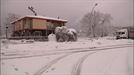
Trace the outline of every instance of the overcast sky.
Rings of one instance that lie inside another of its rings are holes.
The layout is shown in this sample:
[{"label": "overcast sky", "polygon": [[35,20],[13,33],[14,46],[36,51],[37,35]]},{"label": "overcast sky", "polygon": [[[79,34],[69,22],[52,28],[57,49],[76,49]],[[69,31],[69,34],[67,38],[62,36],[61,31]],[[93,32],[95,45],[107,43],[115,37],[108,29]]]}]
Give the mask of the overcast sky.
[{"label": "overcast sky", "polygon": [[95,3],[98,3],[98,6],[94,9],[97,11],[99,11],[103,13],[108,13],[112,15],[113,19],[113,23],[114,25],[123,26],[133,25],[133,0],[1,0],[1,19],[2,25],[5,20],[6,16],[7,18],[8,13],[14,13],[22,16],[27,15],[33,15],[33,13],[29,10],[26,8],[29,6],[33,6],[39,15],[45,16],[54,17],[60,16],[60,18],[67,19],[68,21],[67,25],[72,25],[76,26],[76,25],[79,21],[84,15],[85,14],[91,11],[92,8]]}]

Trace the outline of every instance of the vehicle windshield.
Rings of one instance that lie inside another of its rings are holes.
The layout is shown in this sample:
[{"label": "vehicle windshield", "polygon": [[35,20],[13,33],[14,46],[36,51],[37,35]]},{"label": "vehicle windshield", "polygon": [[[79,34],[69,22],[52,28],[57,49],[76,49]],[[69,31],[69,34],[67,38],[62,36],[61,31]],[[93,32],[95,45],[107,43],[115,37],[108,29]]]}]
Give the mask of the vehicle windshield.
[{"label": "vehicle windshield", "polygon": [[125,32],[118,32],[115,34],[120,35],[125,34]]}]

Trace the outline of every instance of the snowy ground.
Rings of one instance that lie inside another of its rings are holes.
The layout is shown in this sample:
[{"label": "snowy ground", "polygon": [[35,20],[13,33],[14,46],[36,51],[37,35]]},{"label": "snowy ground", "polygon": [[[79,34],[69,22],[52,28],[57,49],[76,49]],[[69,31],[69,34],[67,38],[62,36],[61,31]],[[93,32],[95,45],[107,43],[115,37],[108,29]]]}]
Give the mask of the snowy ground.
[{"label": "snowy ground", "polygon": [[[20,58],[12,59],[8,59],[4,60],[2,59],[1,64],[1,75],[50,75],[54,74],[55,75],[59,74],[64,75],[96,75],[100,74],[107,75],[133,75],[133,47],[131,46],[129,47],[120,48],[116,49],[112,49],[104,51],[100,51],[95,53],[91,52],[87,52],[69,53],[64,53],[52,55],[42,56],[34,57]],[[1,44],[2,48],[1,49],[1,58],[7,58],[12,57],[28,55],[35,55],[50,52],[48,51],[53,52],[59,50],[64,51],[74,49],[93,48],[95,49],[101,47],[114,46],[122,44],[126,44],[133,45],[133,40],[129,40],[125,39],[116,40],[112,38],[107,37],[105,38],[93,39],[85,38],[81,38],[76,42],[68,42],[58,43],[53,41],[49,42],[32,42],[34,43],[28,42],[30,43],[25,42],[21,42],[21,40],[15,41],[16,40],[12,40],[8,41],[8,44],[2,43]],[[85,60],[83,61],[79,60],[83,57],[88,54],[89,54]],[[82,63],[78,62],[81,61]]]},{"label": "snowy ground", "polygon": [[2,44],[1,46],[2,46],[1,50],[3,51],[1,52],[24,52],[43,51],[58,50],[62,50],[76,48],[83,48],[98,47],[102,46],[115,45],[122,44],[131,43],[132,45],[133,41],[134,40],[117,40],[106,38],[101,38],[97,40],[97,39],[81,38],[76,42],[62,42],[58,43],[53,41],[49,42],[32,42],[34,43],[21,42],[21,40],[18,41],[17,39],[17,41],[13,40],[7,41],[10,43],[6,44]]}]

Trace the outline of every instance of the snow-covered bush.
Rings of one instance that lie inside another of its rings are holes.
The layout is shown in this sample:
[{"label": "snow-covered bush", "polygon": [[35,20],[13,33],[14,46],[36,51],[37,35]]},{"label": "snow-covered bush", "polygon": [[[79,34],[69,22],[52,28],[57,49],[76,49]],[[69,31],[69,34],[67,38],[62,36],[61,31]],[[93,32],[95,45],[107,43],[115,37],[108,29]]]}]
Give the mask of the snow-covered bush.
[{"label": "snow-covered bush", "polygon": [[59,42],[70,41],[77,41],[77,31],[76,30],[72,28],[68,28],[64,26],[60,27],[56,27],[55,32],[56,36],[56,40]]}]

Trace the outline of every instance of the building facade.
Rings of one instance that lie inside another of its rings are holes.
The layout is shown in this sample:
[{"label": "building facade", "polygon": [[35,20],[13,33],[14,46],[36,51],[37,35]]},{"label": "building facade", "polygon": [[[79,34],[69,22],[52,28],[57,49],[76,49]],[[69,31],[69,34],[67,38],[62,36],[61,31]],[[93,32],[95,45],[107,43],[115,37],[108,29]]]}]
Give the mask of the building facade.
[{"label": "building facade", "polygon": [[54,18],[39,16],[25,16],[11,23],[14,27],[13,33],[12,36],[15,37],[32,37],[36,36],[34,37],[39,36],[47,36],[52,33],[56,33],[54,31],[57,26],[65,26],[65,23],[67,23],[67,20],[60,19],[58,18]]}]

